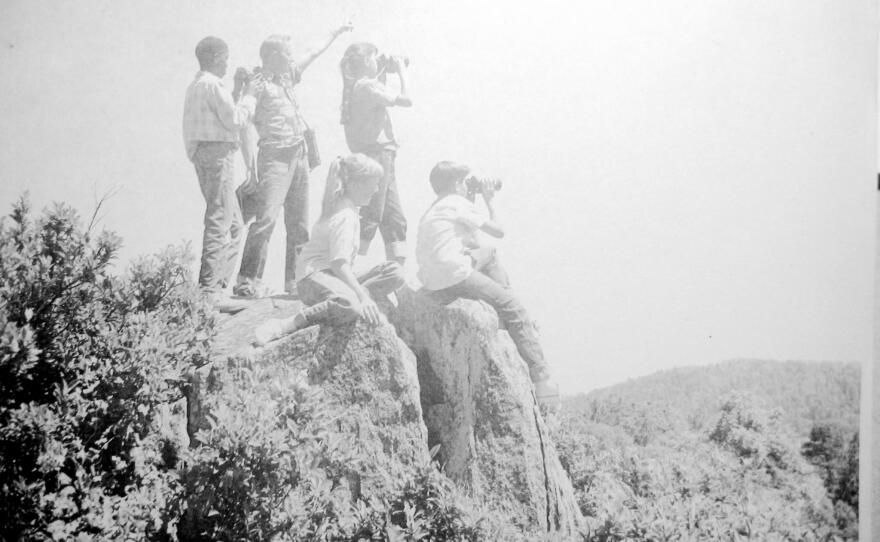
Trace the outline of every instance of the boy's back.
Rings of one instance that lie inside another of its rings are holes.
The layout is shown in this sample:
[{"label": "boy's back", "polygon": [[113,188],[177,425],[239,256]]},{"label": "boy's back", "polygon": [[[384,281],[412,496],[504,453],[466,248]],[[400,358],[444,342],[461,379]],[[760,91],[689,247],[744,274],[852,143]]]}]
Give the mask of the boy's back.
[{"label": "boy's back", "polygon": [[474,245],[476,232],[485,223],[486,218],[471,201],[455,193],[441,198],[424,214],[419,224],[416,251],[417,262],[419,266],[418,277],[427,290],[439,290],[453,285],[468,277],[472,271],[472,262],[467,252],[468,248]]}]

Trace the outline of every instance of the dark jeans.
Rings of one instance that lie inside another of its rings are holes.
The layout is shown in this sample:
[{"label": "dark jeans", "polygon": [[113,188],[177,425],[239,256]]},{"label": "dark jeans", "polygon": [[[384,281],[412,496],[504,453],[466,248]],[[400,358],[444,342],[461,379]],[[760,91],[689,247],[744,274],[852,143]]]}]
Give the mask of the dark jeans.
[{"label": "dark jeans", "polygon": [[242,220],[235,194],[234,179],[234,156],[237,145],[227,142],[200,142],[194,154],[193,161],[206,207],[204,218],[204,228],[199,276],[199,285],[208,290],[219,290],[225,288],[232,276],[242,234]]},{"label": "dark jeans", "polygon": [[450,302],[456,298],[464,298],[484,301],[494,308],[506,328],[520,355],[529,367],[530,377],[534,383],[550,377],[535,325],[509,285],[508,277],[493,250],[482,253],[486,257],[479,262],[469,277],[458,283],[435,293],[438,299],[445,303]]},{"label": "dark jeans", "polygon": [[[340,324],[354,321],[360,316],[359,309],[360,303],[354,291],[330,270],[321,270],[313,273],[296,283],[300,298],[307,307],[302,310],[309,325],[323,323]],[[395,262],[387,261],[356,277],[359,283],[365,287],[374,301],[381,300],[402,286],[404,282],[402,266]]]},{"label": "dark jeans", "polygon": [[279,212],[283,207],[286,232],[285,282],[294,280],[297,252],[308,240],[308,194],[309,172],[304,146],[300,145],[278,149],[261,148],[258,154],[257,165],[259,182],[254,193],[248,197],[250,204],[244,204],[244,222],[256,217],[255,222],[249,227],[239,272],[240,278],[259,279],[263,276],[267,255],[268,245]]},{"label": "dark jeans", "polygon": [[395,170],[395,163],[396,151],[389,149],[365,153],[383,166],[384,175],[376,192],[367,206],[361,207],[361,254],[365,253],[378,229],[385,244],[386,259],[401,258],[405,256],[407,224],[402,208],[396,181]]}]

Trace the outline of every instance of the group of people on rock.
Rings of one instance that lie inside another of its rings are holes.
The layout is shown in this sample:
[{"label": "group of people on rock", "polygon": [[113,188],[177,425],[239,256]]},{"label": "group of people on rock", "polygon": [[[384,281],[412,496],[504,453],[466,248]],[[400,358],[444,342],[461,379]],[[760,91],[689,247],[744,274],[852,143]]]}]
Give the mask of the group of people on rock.
[{"label": "group of people on rock", "polygon": [[[237,70],[232,93],[221,82],[227,71],[229,52],[226,42],[213,36],[202,39],[194,50],[200,67],[185,95],[183,133],[187,155],[194,165],[206,206],[199,283],[220,311],[236,304],[224,294],[232,279],[242,237],[247,234],[233,293],[238,298],[259,298],[269,294],[262,280],[270,237],[282,208],[286,231],[285,292],[297,294],[305,307],[291,318],[269,320],[254,329],[258,346],[314,324],[351,322],[360,319],[375,324],[381,319],[378,303],[403,285],[407,222],[401,206],[395,174],[396,143],[388,107],[413,105],[407,91],[407,58],[382,55],[372,43],[355,43],[347,48],[340,63],[343,82],[341,118],[350,155],[334,159],[329,166],[319,217],[309,233],[308,206],[309,170],[319,163],[313,133],[301,115],[294,91],[307,67],[352,25],[347,24],[336,29],[314,49],[301,57],[294,57],[289,36],[272,35],[260,45],[261,68]],[[493,247],[480,246],[480,232],[501,238],[505,231],[494,215],[495,183],[474,178],[466,165],[442,160],[430,171],[429,182],[437,198],[419,222],[416,250],[419,281],[442,304],[460,298],[483,300],[495,309],[527,365],[541,406],[558,405],[558,387],[552,383],[535,325],[511,289]],[[386,261],[360,275],[353,271],[356,256],[365,254],[378,229],[385,243]],[[247,180],[236,188],[234,178],[235,151],[240,150],[248,171]],[[480,192],[488,213],[481,212],[473,201]],[[397,73],[397,88],[385,84],[388,73]]]}]

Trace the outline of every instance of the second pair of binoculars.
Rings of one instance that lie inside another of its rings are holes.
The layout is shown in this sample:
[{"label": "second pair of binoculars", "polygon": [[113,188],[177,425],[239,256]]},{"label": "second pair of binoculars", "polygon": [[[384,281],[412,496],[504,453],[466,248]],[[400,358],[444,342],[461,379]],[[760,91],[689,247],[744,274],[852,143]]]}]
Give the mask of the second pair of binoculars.
[{"label": "second pair of binoculars", "polygon": [[497,178],[478,177],[471,175],[465,179],[465,184],[469,196],[473,196],[477,194],[481,194],[488,191],[491,192],[495,192],[501,190],[502,186],[502,181]]},{"label": "second pair of binoculars", "polygon": [[376,57],[377,65],[379,72],[392,73],[398,73],[400,65],[408,67],[410,62],[408,57],[399,55],[390,55],[382,53]]}]

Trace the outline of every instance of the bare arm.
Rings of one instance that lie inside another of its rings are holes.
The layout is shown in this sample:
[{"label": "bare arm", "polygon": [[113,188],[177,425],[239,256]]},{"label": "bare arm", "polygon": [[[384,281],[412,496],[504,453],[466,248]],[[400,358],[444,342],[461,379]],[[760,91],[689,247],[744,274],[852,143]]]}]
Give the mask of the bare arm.
[{"label": "bare arm", "polygon": [[247,169],[247,180],[255,179],[256,175],[255,167],[256,147],[258,136],[256,132],[256,128],[251,122],[248,125],[242,128],[240,133],[241,147],[241,151],[242,157]]},{"label": "bare arm", "polygon": [[408,107],[412,106],[412,101],[408,93],[406,81],[407,77],[407,69],[405,63],[399,60],[396,60],[398,69],[398,74],[400,82],[400,92],[395,101],[396,106]]},{"label": "bare arm", "polygon": [[379,323],[379,308],[370,296],[368,291],[360,284],[354,274],[349,262],[343,259],[338,259],[331,262],[331,268],[335,274],[345,282],[356,294],[361,305],[359,311],[362,317],[371,324],[375,324]]},{"label": "bare arm", "polygon": [[316,47],[306,52],[304,56],[293,60],[292,64],[298,68],[302,72],[335,41],[335,39],[343,33],[352,30],[353,26],[348,22],[328,34],[323,41],[319,43]]},{"label": "bare arm", "polygon": [[482,231],[494,237],[499,238],[504,237],[505,233],[503,226],[497,221],[493,203],[492,203],[494,196],[494,190],[488,187],[484,187],[482,194],[484,200],[489,214],[489,219],[484,222],[480,229]]}]

